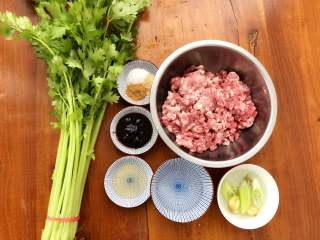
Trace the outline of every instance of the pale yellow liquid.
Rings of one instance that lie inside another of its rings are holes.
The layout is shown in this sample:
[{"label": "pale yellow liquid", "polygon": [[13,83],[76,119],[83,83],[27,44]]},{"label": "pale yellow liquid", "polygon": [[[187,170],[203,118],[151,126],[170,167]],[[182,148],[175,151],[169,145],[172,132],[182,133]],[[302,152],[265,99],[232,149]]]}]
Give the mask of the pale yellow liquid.
[{"label": "pale yellow liquid", "polygon": [[147,186],[147,178],[146,174],[142,169],[135,165],[123,165],[117,170],[113,176],[112,180],[112,184],[115,191],[118,195],[124,198],[134,198],[138,196],[143,193]]}]

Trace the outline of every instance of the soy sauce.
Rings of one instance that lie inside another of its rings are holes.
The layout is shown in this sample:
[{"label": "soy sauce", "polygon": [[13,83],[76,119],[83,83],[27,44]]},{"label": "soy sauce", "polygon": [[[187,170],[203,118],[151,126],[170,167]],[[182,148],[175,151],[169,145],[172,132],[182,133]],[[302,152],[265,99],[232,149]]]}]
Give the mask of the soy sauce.
[{"label": "soy sauce", "polygon": [[147,144],[150,140],[152,136],[152,131],[153,131],[151,122],[150,121],[147,117],[142,114],[138,113],[129,113],[121,118],[118,123],[116,129],[116,134],[118,138],[119,141],[124,145],[128,147],[137,149],[138,148],[142,147]]}]

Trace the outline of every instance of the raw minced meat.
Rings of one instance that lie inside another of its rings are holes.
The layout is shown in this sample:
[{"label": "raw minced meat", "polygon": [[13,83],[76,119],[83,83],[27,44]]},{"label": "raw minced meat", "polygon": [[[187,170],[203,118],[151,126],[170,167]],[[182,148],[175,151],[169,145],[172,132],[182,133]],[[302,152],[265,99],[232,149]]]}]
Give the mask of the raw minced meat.
[{"label": "raw minced meat", "polygon": [[162,107],[162,116],[161,120],[170,133],[175,134],[177,144],[186,148],[193,152],[201,153],[208,150],[214,151],[220,145],[228,145],[239,138],[241,129],[248,128],[253,125],[254,120],[257,114],[256,108],[251,98],[249,87],[241,81],[237,73],[233,72],[221,71],[217,73],[207,72],[202,65],[197,67],[193,66],[186,70],[184,76],[178,76],[171,79],[171,89],[168,93],[167,98]]}]

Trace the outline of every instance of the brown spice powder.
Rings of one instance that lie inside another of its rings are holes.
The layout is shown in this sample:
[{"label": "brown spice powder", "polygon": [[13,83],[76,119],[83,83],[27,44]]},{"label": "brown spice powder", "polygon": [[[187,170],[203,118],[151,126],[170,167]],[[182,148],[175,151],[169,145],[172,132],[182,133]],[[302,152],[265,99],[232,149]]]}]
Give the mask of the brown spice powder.
[{"label": "brown spice powder", "polygon": [[149,96],[151,87],[153,82],[154,76],[151,74],[149,74],[143,83],[135,84],[130,84],[127,86],[126,93],[128,97],[136,101],[142,100],[143,99],[147,96]]}]

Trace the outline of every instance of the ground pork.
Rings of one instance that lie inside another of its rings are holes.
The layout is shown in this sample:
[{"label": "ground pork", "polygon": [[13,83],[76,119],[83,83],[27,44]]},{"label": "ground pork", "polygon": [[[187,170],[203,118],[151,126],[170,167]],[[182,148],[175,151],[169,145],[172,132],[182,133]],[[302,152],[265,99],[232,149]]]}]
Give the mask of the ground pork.
[{"label": "ground pork", "polygon": [[215,73],[206,71],[203,66],[191,66],[182,76],[178,76],[171,79],[171,88],[168,94],[167,98],[162,107],[162,116],[161,120],[167,130],[175,135],[177,144],[186,148],[193,152],[201,153],[208,150],[213,151],[220,145],[228,145],[239,138],[241,129],[249,128],[252,125],[257,114],[256,108],[251,98],[249,87],[241,81],[237,73],[233,72],[222,71]]}]

